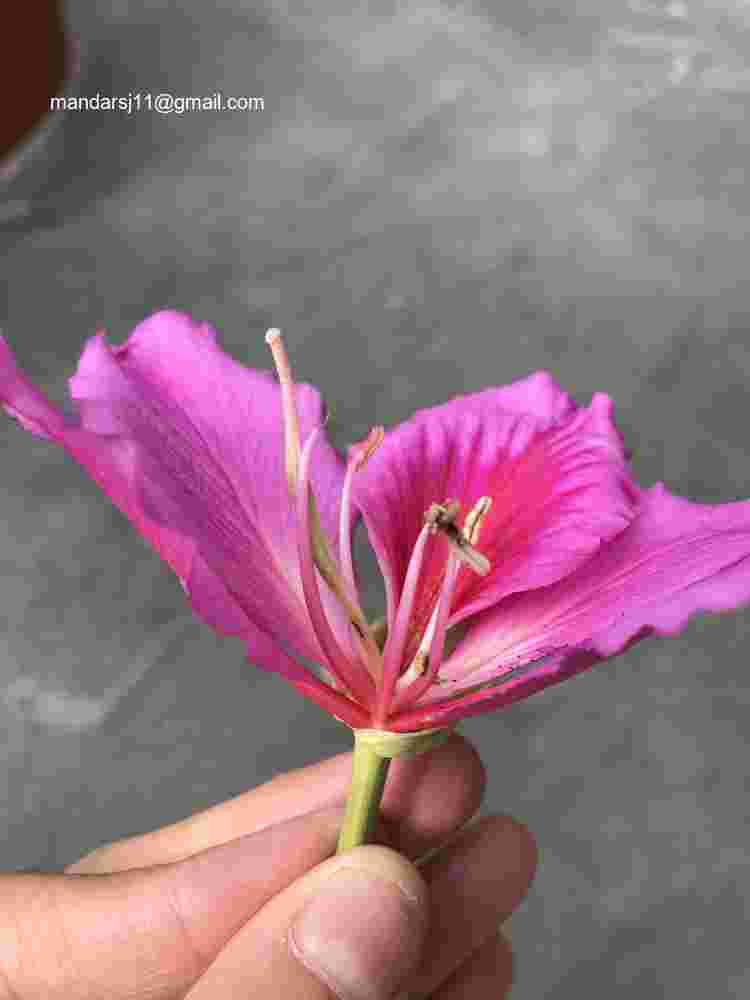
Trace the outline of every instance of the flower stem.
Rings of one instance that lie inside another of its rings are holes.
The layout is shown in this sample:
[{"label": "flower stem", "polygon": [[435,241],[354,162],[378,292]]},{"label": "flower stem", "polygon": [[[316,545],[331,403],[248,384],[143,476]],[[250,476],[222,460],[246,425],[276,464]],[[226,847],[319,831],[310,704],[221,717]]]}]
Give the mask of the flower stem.
[{"label": "flower stem", "polygon": [[355,730],[355,744],[351,787],[347,803],[345,816],[338,843],[337,854],[366,843],[370,838],[374,829],[391,759],[381,757],[371,745],[357,740]]},{"label": "flower stem", "polygon": [[437,747],[449,738],[451,729],[440,728],[411,733],[398,733],[373,729],[355,729],[352,780],[343,823],[338,842],[337,854],[368,842],[373,834],[385,785],[391,758],[398,756],[409,756]]}]

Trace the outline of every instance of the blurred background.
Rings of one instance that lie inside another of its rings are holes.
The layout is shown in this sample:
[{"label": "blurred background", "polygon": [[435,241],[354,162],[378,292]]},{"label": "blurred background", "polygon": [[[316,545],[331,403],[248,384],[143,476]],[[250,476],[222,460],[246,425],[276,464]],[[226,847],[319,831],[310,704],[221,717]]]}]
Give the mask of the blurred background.
[{"label": "blurred background", "polygon": [[[263,96],[263,112],[70,112],[32,190],[0,204],[0,326],[27,372],[61,402],[85,339],[103,326],[117,343],[152,310],[176,306],[216,325],[227,350],[252,367],[271,367],[262,334],[272,324],[284,329],[298,376],[317,385],[334,408],[340,445],[451,396],[547,369],[584,404],[597,389],[613,396],[638,478],[708,504],[750,497],[748,313],[750,7],[738,0],[650,2],[415,2],[359,4],[181,0],[70,0],[66,16],[80,56],[79,93]],[[6,421],[1,424],[3,521],[0,527],[0,783],[4,830],[3,869],[60,868],[101,843],[166,824],[296,767],[349,748],[350,732],[274,677],[246,664],[240,640],[222,640],[190,614],[178,582],[98,489],[63,452]],[[486,811],[512,812],[535,831],[542,855],[535,886],[509,928],[517,955],[516,1000],[583,994],[677,999],[750,994],[746,936],[750,882],[746,734],[750,726],[750,610],[699,618],[678,639],[654,640],[515,707],[462,724],[489,766]]]}]

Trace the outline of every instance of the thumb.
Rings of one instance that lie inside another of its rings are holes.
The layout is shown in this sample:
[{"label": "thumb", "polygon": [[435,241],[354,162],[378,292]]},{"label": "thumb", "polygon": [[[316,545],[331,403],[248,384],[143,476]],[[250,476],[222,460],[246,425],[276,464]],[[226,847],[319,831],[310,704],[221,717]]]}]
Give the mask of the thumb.
[{"label": "thumb", "polygon": [[341,1000],[389,1000],[408,984],[420,962],[427,928],[429,899],[427,886],[416,867],[391,848],[371,845],[359,847],[323,862],[269,901],[230,942],[189,994],[189,1000],[214,1000],[218,997],[253,996],[292,996],[300,1000],[330,1000],[331,992]]}]

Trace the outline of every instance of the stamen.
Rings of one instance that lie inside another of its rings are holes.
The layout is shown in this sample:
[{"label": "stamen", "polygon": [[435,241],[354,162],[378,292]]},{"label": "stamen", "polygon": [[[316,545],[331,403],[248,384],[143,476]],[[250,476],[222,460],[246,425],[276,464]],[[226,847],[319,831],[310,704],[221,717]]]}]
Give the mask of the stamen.
[{"label": "stamen", "polygon": [[342,584],[336,592],[346,607],[358,640],[363,645],[368,665],[375,676],[381,676],[383,667],[382,656],[371,629],[362,610],[354,570],[351,543],[351,490],[355,472],[362,468],[382,442],[385,430],[381,427],[374,427],[364,440],[351,447],[341,496],[339,518],[339,561],[341,570]]},{"label": "stamen", "polygon": [[447,627],[460,564],[457,554],[453,551],[449,558],[439,599],[428,628],[410,670],[417,666],[417,658],[423,657],[427,669],[415,676],[411,683],[397,694],[390,708],[391,714],[402,710],[407,705],[411,705],[427,690],[432,686],[443,660]]},{"label": "stamen", "polygon": [[405,705],[414,703],[435,681],[444,655],[448,618],[461,560],[483,576],[489,571],[490,564],[484,555],[473,548],[473,543],[477,541],[482,521],[491,507],[491,497],[482,497],[472,509],[465,519],[463,533],[454,523],[461,506],[455,501],[448,500],[443,504],[432,504],[425,516],[426,526],[433,532],[440,530],[444,532],[452,547],[439,599],[433,611],[413,660],[408,669],[398,678],[395,697],[390,707],[390,713],[402,710]]},{"label": "stamen", "polygon": [[[460,509],[460,505],[455,501],[448,500],[443,504],[432,504],[425,515],[425,520],[433,532],[440,530],[446,537],[455,555],[474,571],[483,576],[490,572],[491,565],[488,559],[472,545],[471,540],[455,525],[455,519]],[[472,523],[472,528],[477,528],[481,523],[481,518],[490,507],[486,507],[483,512],[478,513]],[[471,519],[477,508],[468,514]],[[483,501],[490,498],[482,498]]]},{"label": "stamen", "polygon": [[299,691],[315,702],[326,711],[331,713],[353,728],[366,727],[369,721],[369,713],[334,685],[335,679],[329,670],[321,670],[327,677],[319,678],[301,661],[299,657],[287,649],[279,648],[276,660],[276,666],[282,676]]},{"label": "stamen", "polygon": [[377,426],[372,429],[364,440],[351,446],[341,498],[339,525],[339,560],[344,578],[349,585],[353,594],[357,593],[352,557],[350,528],[351,522],[351,492],[354,474],[363,467],[384,439],[384,427]]},{"label": "stamen", "polygon": [[427,671],[429,664],[429,652],[420,647],[417,652],[411,665],[410,669],[413,669],[416,676],[420,676]]},{"label": "stamen", "polygon": [[384,649],[383,674],[378,694],[378,700],[374,722],[376,726],[384,724],[386,716],[396,683],[404,652],[427,542],[432,531],[430,523],[426,523],[420,532],[411,554],[392,630],[389,630]]},{"label": "stamen", "polygon": [[482,524],[492,505],[492,499],[487,496],[483,496],[478,501],[466,517],[464,523],[463,532],[467,539],[471,545],[476,545],[479,539]]},{"label": "stamen", "polygon": [[388,631],[387,618],[384,616],[374,620],[370,624],[370,630],[377,647],[381,650],[383,649],[387,638]]},{"label": "stamen", "polygon": [[429,667],[429,653],[420,647],[414,657],[410,665],[398,678],[395,688],[395,696],[390,711],[392,715],[394,707],[402,693],[410,687],[414,681],[425,674]]},{"label": "stamen", "polygon": [[376,450],[380,447],[383,442],[385,434],[385,428],[379,425],[372,428],[368,435],[363,441],[356,443],[353,447],[356,451],[356,469],[359,470],[367,463]]},{"label": "stamen", "polygon": [[368,706],[371,702],[373,683],[371,676],[358,660],[349,658],[340,647],[325,612],[315,572],[315,563],[313,556],[312,492],[310,482],[310,461],[312,450],[320,430],[318,427],[308,438],[300,458],[300,489],[297,499],[299,565],[305,599],[314,631],[327,658],[329,667],[339,681],[347,687],[363,706]]},{"label": "stamen", "polygon": [[[435,605],[417,650],[410,665],[398,678],[395,691],[399,695],[413,683],[418,678],[426,672],[430,665],[430,650],[435,632],[440,603],[438,599]],[[453,559],[452,552],[449,559]]]},{"label": "stamen", "polygon": [[299,420],[294,398],[294,383],[290,365],[280,330],[272,327],[266,332],[265,339],[272,353],[281,387],[285,437],[285,458],[286,472],[289,491],[292,498],[296,495],[298,479],[301,445]]},{"label": "stamen", "polygon": [[346,696],[328,687],[322,682],[315,680],[318,682],[291,681],[294,687],[319,705],[323,709],[353,728],[366,728],[369,721],[369,715],[356,703]]}]

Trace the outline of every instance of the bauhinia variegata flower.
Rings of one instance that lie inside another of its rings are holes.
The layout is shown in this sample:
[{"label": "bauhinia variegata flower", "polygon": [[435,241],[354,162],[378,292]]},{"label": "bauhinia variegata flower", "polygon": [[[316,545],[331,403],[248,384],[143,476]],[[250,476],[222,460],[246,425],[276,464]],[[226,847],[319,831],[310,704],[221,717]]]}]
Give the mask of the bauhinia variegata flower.
[{"label": "bauhinia variegata flower", "polygon": [[[704,506],[671,494],[661,482],[645,490],[634,482],[609,397],[597,392],[588,406],[579,406],[545,371],[427,409],[387,432],[378,426],[342,458],[326,439],[323,402],[315,388],[294,381],[279,331],[267,333],[278,376],[244,367],[222,350],[212,329],[176,312],[160,312],[140,324],[122,346],[110,346],[101,332],[88,341],[69,385],[78,416],[70,419],[21,373],[4,341],[0,340],[0,401],[27,430],[60,444],[82,465],[177,574],[196,613],[219,633],[242,636],[251,663],[274,672],[353,729],[403,734],[448,727],[465,717],[505,706],[594,665],[650,635],[676,635],[694,612],[731,610],[750,600],[750,501]],[[361,607],[351,546],[352,532],[362,518],[385,581],[385,620],[370,623]]]}]

